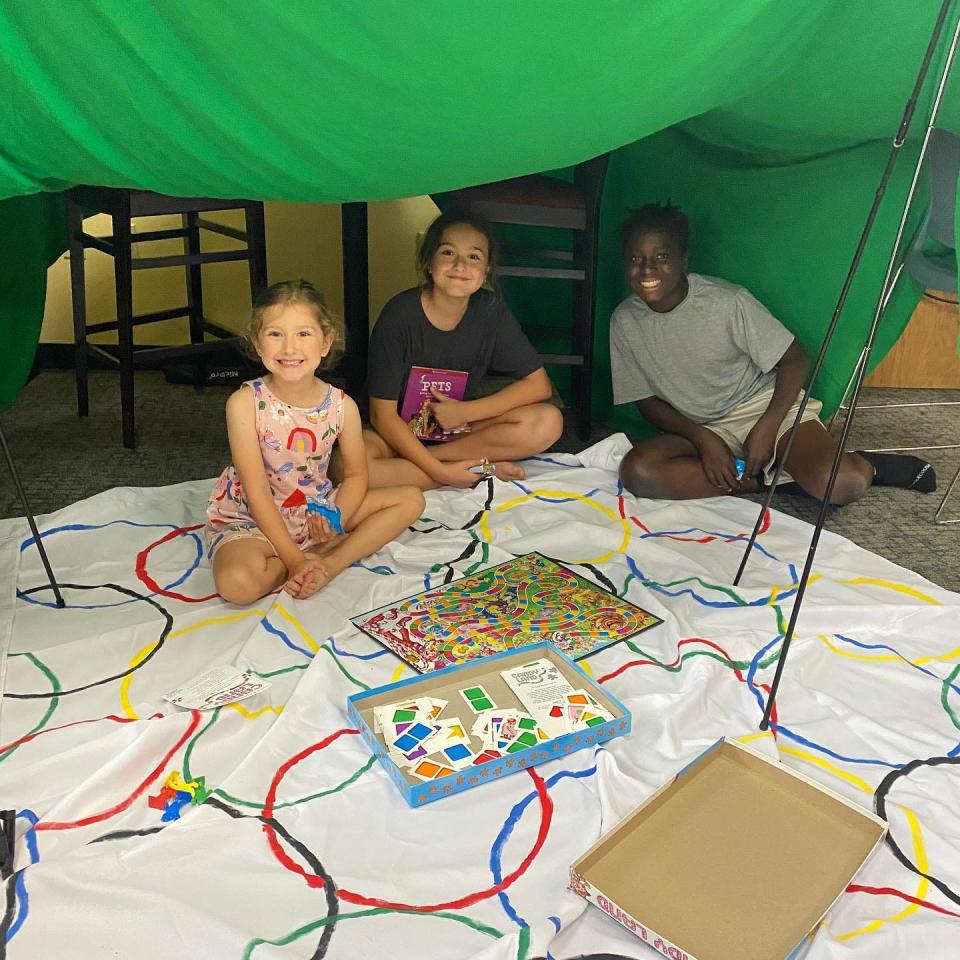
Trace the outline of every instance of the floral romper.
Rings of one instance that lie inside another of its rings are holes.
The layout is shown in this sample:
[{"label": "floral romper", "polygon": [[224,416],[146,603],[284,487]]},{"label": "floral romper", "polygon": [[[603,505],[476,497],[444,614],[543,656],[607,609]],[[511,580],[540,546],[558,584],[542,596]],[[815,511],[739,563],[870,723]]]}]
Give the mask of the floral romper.
[{"label": "floral romper", "polygon": [[[334,498],[336,492],[327,476],[330,453],[342,427],[344,399],[343,391],[330,385],[322,404],[308,408],[296,407],[277,399],[261,378],[242,384],[253,390],[256,401],[256,427],[266,475],[275,503],[293,540],[302,548],[312,545],[307,523],[306,499],[313,497]],[[218,479],[208,504],[205,532],[209,557],[228,540],[253,537],[266,540],[250,513],[235,469],[231,464]]]}]

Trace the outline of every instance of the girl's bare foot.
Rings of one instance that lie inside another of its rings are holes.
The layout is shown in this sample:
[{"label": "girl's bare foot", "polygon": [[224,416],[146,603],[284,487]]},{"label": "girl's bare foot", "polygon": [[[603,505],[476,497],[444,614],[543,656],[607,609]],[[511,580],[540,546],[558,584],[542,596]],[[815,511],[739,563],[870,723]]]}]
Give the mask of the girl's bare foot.
[{"label": "girl's bare foot", "polygon": [[524,469],[516,463],[512,461],[497,461],[492,464],[495,470],[494,475],[500,479],[509,481],[512,480],[522,480],[526,477]]},{"label": "girl's bare foot", "polygon": [[299,599],[305,599],[313,595],[329,583],[332,578],[332,576],[318,560],[307,574],[303,582]]},{"label": "girl's bare foot", "polygon": [[303,551],[310,560],[295,575],[288,580],[286,590],[296,599],[304,600],[313,595],[329,583],[334,574],[318,558],[316,554],[311,551]]},{"label": "girl's bare foot", "polygon": [[320,589],[345,570],[350,564],[349,558],[345,560],[342,552],[335,549],[343,544],[346,538],[345,534],[329,544],[324,544],[311,547],[303,552],[323,571],[323,582],[319,583],[313,592]]}]

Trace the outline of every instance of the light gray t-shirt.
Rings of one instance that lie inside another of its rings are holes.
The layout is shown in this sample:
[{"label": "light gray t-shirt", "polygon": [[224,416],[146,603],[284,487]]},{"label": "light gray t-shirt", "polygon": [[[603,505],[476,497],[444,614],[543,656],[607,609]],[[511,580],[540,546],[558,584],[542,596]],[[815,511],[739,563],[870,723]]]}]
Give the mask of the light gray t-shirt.
[{"label": "light gray t-shirt", "polygon": [[794,339],[792,334],[743,287],[712,277],[689,273],[689,291],[684,301],[667,313],[654,312],[636,295],[627,298],[613,311],[610,327],[610,348],[614,404],[622,404],[657,396],[695,422],[710,423],[760,392],[774,386],[776,376],[774,368]]}]

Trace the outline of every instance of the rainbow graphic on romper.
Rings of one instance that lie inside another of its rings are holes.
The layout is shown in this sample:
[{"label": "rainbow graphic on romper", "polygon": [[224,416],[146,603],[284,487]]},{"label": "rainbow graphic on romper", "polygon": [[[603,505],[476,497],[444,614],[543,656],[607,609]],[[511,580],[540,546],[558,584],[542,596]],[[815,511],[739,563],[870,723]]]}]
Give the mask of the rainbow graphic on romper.
[{"label": "rainbow graphic on romper", "polygon": [[315,435],[311,430],[301,427],[297,427],[290,432],[287,443],[287,449],[302,453],[312,453],[316,451],[317,447],[317,440]]}]

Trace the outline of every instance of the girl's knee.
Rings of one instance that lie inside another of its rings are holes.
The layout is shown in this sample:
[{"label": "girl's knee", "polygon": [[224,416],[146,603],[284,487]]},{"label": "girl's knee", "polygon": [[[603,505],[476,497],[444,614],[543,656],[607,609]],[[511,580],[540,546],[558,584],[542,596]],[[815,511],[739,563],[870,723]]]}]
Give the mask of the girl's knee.
[{"label": "girl's knee", "polygon": [[387,488],[383,488],[378,492],[382,497],[377,510],[388,510],[393,511],[394,516],[401,516],[405,526],[421,517],[425,509],[425,498],[421,489],[417,486],[408,484]]},{"label": "girl's knee", "polygon": [[655,498],[660,496],[660,487],[658,473],[655,462],[643,452],[640,447],[634,447],[622,459],[619,470],[619,476],[625,488],[634,495],[640,497]]},{"label": "girl's knee", "polygon": [[564,419],[562,411],[552,404],[547,404],[547,428],[550,438],[549,444],[551,444],[558,440],[562,434],[564,429]]},{"label": "girl's knee", "polygon": [[236,565],[215,571],[215,584],[218,592],[224,601],[239,605],[249,605],[260,599],[267,591],[263,589],[263,585],[250,568],[240,565]]},{"label": "girl's knee", "polygon": [[[836,479],[830,497],[830,505],[841,506],[854,502],[862,498],[870,488],[872,479],[869,470],[865,471],[848,455],[844,455],[841,461]],[[828,462],[820,465],[800,482],[804,490],[811,496],[822,502],[826,496],[832,464]]]},{"label": "girl's knee", "polygon": [[532,431],[532,437],[540,450],[548,448],[559,439],[563,432],[564,424],[562,411],[551,403],[541,403],[534,407],[531,427]]},{"label": "girl's knee", "polygon": [[872,484],[872,470],[867,463],[865,469],[860,466],[855,459],[848,455],[844,455],[840,467],[831,498],[831,503],[837,505],[849,504],[862,498],[867,492]]},{"label": "girl's knee", "polygon": [[400,502],[411,519],[415,520],[421,517],[425,509],[425,498],[422,490],[418,487],[411,485],[400,487],[401,495]]}]

